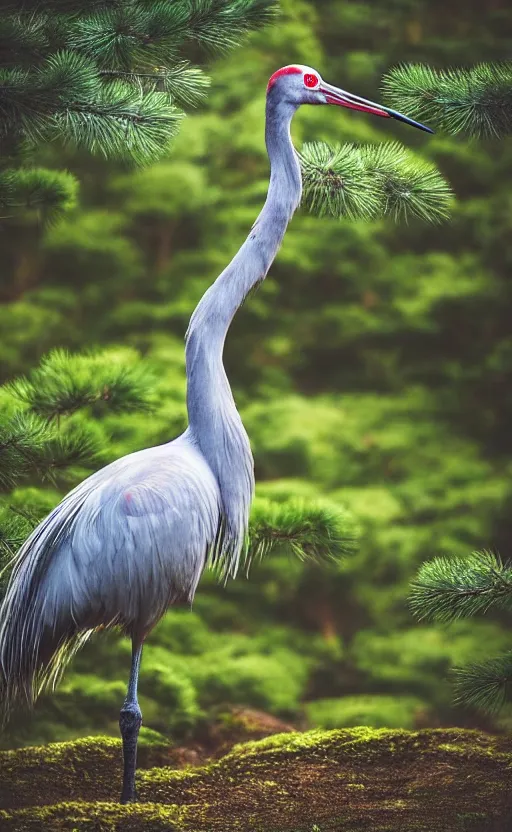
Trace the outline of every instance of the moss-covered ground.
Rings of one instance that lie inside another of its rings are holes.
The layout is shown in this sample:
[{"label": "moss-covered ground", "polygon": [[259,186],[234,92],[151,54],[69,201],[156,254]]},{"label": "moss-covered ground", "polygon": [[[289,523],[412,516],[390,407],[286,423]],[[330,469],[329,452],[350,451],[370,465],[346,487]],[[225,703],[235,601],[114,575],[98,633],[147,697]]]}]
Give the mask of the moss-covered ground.
[{"label": "moss-covered ground", "polygon": [[41,830],[80,832],[241,832],[331,832],[504,832],[512,828],[512,803],[509,789],[512,772],[512,740],[462,729],[411,731],[360,729],[284,734],[235,746],[226,756],[202,766],[179,769],[161,763],[171,763],[174,751],[156,743],[143,749],[138,776],[139,804],[126,807],[116,805],[120,773],[120,744],[114,740],[98,738],[0,753],[0,829],[4,832],[35,832]]}]

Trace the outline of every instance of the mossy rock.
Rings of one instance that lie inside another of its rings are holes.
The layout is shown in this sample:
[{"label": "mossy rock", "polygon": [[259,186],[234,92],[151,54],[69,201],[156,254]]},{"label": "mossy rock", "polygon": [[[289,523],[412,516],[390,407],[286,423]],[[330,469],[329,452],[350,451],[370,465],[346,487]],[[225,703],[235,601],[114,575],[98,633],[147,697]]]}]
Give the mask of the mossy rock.
[{"label": "mossy rock", "polygon": [[0,811],[1,832],[65,832],[138,832],[182,832],[182,827],[178,819],[179,810],[174,807],[149,804],[137,804],[122,806],[106,802],[91,803],[87,802],[68,802],[52,806],[36,807],[19,811],[14,816],[4,819]]},{"label": "mossy rock", "polygon": [[217,832],[308,832],[315,824],[324,832],[353,832],[357,830],[419,832],[492,831],[512,829],[512,806],[508,792],[509,779],[512,772],[512,740],[475,731],[451,730],[412,731],[360,728],[350,730],[318,731],[282,735],[239,746],[221,760],[201,771],[175,772],[153,770],[141,773],[140,793],[143,800],[183,805],[182,821],[184,828]]},{"label": "mossy rock", "polygon": [[273,735],[296,731],[295,727],[272,715],[259,710],[242,706],[227,706],[212,715],[200,737],[206,749],[210,751],[210,757],[219,757],[225,755],[236,744],[262,739]]},{"label": "mossy rock", "polygon": [[[120,787],[122,752],[120,740],[102,736],[0,752],[0,809],[52,804],[62,800],[73,800],[85,797],[91,800],[116,800]],[[187,746],[174,746],[162,735],[143,727],[139,738],[138,755],[138,769],[161,767],[181,768],[200,765],[214,757],[220,757],[237,743],[294,729],[277,718],[256,710],[233,706],[222,711],[208,724],[200,743]]]},{"label": "mossy rock", "polygon": [[[358,728],[354,729],[285,734],[241,745],[217,762],[202,767],[180,771],[169,768],[152,768],[138,771],[139,806],[121,807],[95,802],[113,780],[117,790],[119,768],[118,749],[101,744],[103,758],[94,751],[94,741],[89,740],[89,759],[84,744],[75,743],[81,761],[74,764],[73,794],[67,790],[72,780],[65,770],[59,779],[55,767],[49,775],[43,748],[39,749],[38,795],[59,805],[0,813],[1,832],[29,832],[45,828],[54,832],[98,832],[175,830],[181,832],[310,832],[316,824],[322,832],[484,832],[506,832],[512,828],[512,806],[509,794],[509,783],[512,772],[512,739],[457,729],[417,731]],[[80,798],[94,805],[61,802]],[[103,759],[102,768],[97,768],[98,759]],[[66,744],[68,753],[74,744]]]},{"label": "mossy rock", "polygon": [[[107,737],[91,737],[70,742],[54,743],[39,747],[32,747],[0,752],[0,808],[5,809],[36,805],[46,805],[65,800],[83,799],[94,800],[116,800],[120,789],[122,758],[121,741]],[[149,736],[139,743],[138,758],[139,769],[176,765],[180,754],[170,744]]]}]

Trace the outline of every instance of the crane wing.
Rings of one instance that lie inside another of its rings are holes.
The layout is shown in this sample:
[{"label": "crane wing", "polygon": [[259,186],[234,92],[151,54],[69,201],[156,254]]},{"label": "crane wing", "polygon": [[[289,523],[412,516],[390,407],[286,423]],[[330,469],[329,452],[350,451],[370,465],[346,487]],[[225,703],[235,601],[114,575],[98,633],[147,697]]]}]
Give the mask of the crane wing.
[{"label": "crane wing", "polygon": [[191,600],[204,567],[208,551],[214,546],[220,523],[220,497],[217,483],[208,465],[196,447],[183,436],[171,443],[131,454],[101,469],[76,487],[38,526],[20,550],[0,612],[0,668],[7,683],[7,699],[22,689],[30,700],[41,686],[56,680],[75,649],[93,629],[118,624],[132,634],[145,635],[158,620],[171,602]]},{"label": "crane wing", "polygon": [[182,437],[172,443],[131,454],[98,471],[70,492],[34,531],[20,550],[1,610],[0,645],[19,641],[19,649],[32,650],[46,631],[66,638],[71,634],[117,623],[129,631],[146,632],[155,624],[171,602],[192,600],[210,548],[214,545],[220,521],[220,499],[216,480],[200,452]]},{"label": "crane wing", "polygon": [[[207,552],[215,540],[220,518],[220,504],[217,484],[208,466],[198,451],[186,441],[175,442],[133,454],[108,466],[89,479],[94,480],[87,488],[87,481],[70,495],[71,522],[64,516],[66,532],[48,566],[45,582],[46,596],[56,610],[71,603],[75,620],[81,628],[118,621],[125,626],[149,627],[162,615],[169,603],[179,600],[191,600],[203,569]],[[61,505],[66,515],[68,509],[65,499]]]}]

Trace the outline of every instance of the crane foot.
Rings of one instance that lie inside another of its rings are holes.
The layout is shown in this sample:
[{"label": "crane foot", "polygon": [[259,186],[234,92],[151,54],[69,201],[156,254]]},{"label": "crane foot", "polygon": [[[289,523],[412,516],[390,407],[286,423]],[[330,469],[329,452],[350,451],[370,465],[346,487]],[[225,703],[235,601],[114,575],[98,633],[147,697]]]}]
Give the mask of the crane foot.
[{"label": "crane foot", "polygon": [[120,801],[123,804],[137,801],[137,794],[135,786],[135,779],[137,752],[137,744],[140,727],[142,723],[142,714],[140,708],[137,703],[125,703],[120,713],[120,717],[119,721],[123,747],[123,758],[124,764],[123,779],[123,783]]}]

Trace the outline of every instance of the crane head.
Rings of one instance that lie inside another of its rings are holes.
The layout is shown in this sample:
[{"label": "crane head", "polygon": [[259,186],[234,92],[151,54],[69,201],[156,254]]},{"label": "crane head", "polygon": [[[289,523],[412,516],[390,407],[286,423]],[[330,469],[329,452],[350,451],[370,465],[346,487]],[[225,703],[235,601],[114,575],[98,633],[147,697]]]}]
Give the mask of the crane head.
[{"label": "crane head", "polygon": [[276,71],[269,80],[267,91],[267,96],[277,96],[286,100],[291,104],[297,107],[303,104],[311,104],[318,105],[323,104],[336,105],[386,118],[393,118],[429,133],[435,132],[428,127],[396,111],[326,83],[321,77],[318,72],[310,67],[298,64],[286,66]]}]

